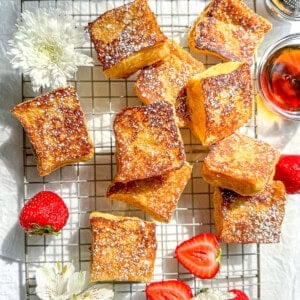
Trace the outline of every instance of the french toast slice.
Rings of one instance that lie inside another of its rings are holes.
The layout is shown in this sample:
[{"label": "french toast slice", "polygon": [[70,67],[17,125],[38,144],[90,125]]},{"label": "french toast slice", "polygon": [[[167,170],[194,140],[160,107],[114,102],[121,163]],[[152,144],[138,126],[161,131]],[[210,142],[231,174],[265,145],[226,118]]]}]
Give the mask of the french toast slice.
[{"label": "french toast slice", "polygon": [[191,176],[192,167],[189,163],[185,162],[185,164],[179,169],[168,172],[162,175],[141,180],[137,180],[125,183],[117,182],[112,182],[108,188],[106,196],[110,199],[123,201],[137,207],[146,212],[154,218],[157,221],[168,223],[171,219],[173,211],[175,210],[180,197]]},{"label": "french toast slice", "polygon": [[205,157],[202,168],[202,175],[205,181],[213,185],[232,190],[241,195],[252,195],[263,190],[268,182],[273,178],[276,164],[279,159],[280,151],[265,142],[237,133],[235,133],[230,136],[225,138],[212,146],[207,156]]},{"label": "french toast slice", "polygon": [[252,196],[242,196],[230,190],[217,187],[215,189],[213,198],[214,208],[214,215],[216,234],[219,240],[226,243],[276,243],[280,241],[281,229],[281,225],[284,217],[285,207],[285,189],[284,184],[280,181],[271,181],[264,190]]},{"label": "french toast slice", "polygon": [[215,56],[226,61],[243,61],[252,64],[254,55],[258,47],[262,41],[266,33],[271,30],[272,24],[268,21],[254,12],[241,0],[211,0],[204,10],[199,16],[191,28],[188,34],[188,45],[193,52],[211,55]]},{"label": "french toast slice", "polygon": [[91,243],[91,275],[90,282],[105,281],[123,281],[148,282],[152,279],[156,254],[157,244],[155,231],[156,227],[154,222],[145,221],[135,217],[116,216],[109,214],[95,211],[90,214],[90,223],[92,240]]},{"label": "french toast slice", "polygon": [[185,92],[185,88],[189,78],[192,76],[202,72],[205,68],[202,62],[199,61],[194,58],[177,43],[170,38],[167,42],[170,49],[170,55],[166,56],[163,60],[153,65],[144,68],[139,74],[134,87],[136,94],[141,101],[146,104],[150,104],[156,101],[160,101],[164,100],[169,102],[174,105],[176,113],[178,127],[184,127],[188,123],[185,109],[186,105],[185,100],[182,96]]},{"label": "french toast slice", "polygon": [[33,149],[33,153],[37,161],[37,167],[39,175],[43,176],[47,175],[56,169],[68,164],[86,161],[92,158],[94,151],[93,144],[88,132],[87,126],[84,113],[81,108],[77,93],[73,86],[67,86],[55,90],[19,104],[12,109],[12,114],[16,116],[21,123],[28,137]]},{"label": "french toast slice", "polygon": [[240,62],[228,62],[226,63],[221,63],[209,68],[200,74],[193,77],[188,81],[187,88],[187,111],[190,118],[189,126],[192,131],[200,140],[204,146],[208,146],[219,141],[225,137],[230,135],[246,123],[252,117],[252,109],[253,97],[251,75],[251,71],[248,64]]},{"label": "french toast slice", "polygon": [[173,106],[169,103],[165,101],[159,101],[147,106],[143,106],[129,107],[124,109],[115,116],[113,128],[115,133],[116,147],[117,174],[114,179],[117,182],[125,182],[147,178],[161,175],[172,170],[179,169],[185,162],[185,156],[184,147],[180,133],[175,121],[175,115]]},{"label": "french toast slice", "polygon": [[162,32],[157,22],[156,17],[149,7],[147,0],[136,0],[114,9],[108,11],[101,15],[95,20],[88,24],[90,38],[93,43],[99,60],[102,64],[104,73],[108,78],[126,78],[141,68],[154,63],[162,59],[169,54],[169,48],[165,42],[167,38]]}]

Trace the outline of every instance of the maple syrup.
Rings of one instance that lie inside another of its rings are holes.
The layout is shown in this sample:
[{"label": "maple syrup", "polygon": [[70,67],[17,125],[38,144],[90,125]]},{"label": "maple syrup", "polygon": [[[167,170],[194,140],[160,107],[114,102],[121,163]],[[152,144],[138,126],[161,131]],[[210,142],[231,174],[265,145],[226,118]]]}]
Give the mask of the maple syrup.
[{"label": "maple syrup", "polygon": [[[283,43],[276,47],[276,46],[263,57],[259,68],[258,79],[258,84],[259,90],[268,106],[281,115],[294,120],[300,120],[300,40],[298,44],[287,44]],[[294,37],[296,35],[290,35]]]}]

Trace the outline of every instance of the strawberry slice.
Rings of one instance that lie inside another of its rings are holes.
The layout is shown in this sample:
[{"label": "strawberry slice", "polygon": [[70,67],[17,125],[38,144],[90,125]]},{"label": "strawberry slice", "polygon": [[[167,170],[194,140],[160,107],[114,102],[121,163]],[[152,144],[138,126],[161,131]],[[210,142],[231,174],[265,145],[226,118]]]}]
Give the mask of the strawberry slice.
[{"label": "strawberry slice", "polygon": [[195,236],[190,239],[183,242],[177,246],[175,252],[175,256],[182,265],[193,274],[198,277],[202,279],[210,279],[216,276],[218,272],[220,267],[221,251],[220,245],[215,235],[211,233],[202,233]]},{"label": "strawberry slice", "polygon": [[236,296],[233,298],[228,299],[230,300],[249,300],[249,298],[243,291],[236,289],[233,289],[229,290],[229,292],[234,293]]},{"label": "strawberry slice", "polygon": [[290,155],[285,154],[281,155],[279,160],[276,166],[276,172],[275,170],[274,180],[279,180],[283,182],[286,188],[286,192],[289,194],[294,194],[300,192],[300,155]]},{"label": "strawberry slice", "polygon": [[162,281],[150,283],[146,288],[146,294],[148,298],[148,300],[191,300],[193,296],[192,291],[189,285],[182,281],[178,280],[169,280],[167,281]]}]

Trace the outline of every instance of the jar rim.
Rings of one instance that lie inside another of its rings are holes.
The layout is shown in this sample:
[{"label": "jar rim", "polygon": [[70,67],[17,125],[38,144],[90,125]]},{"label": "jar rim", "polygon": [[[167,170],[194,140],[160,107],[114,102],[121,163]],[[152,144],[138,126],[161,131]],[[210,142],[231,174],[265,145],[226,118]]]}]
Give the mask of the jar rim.
[{"label": "jar rim", "polygon": [[286,13],[277,6],[275,4],[273,0],[266,0],[265,3],[265,4],[267,8],[271,13],[271,14],[275,14],[275,15],[280,17],[280,18],[285,20],[288,21],[300,21],[300,14],[297,16],[296,16],[289,14]]}]

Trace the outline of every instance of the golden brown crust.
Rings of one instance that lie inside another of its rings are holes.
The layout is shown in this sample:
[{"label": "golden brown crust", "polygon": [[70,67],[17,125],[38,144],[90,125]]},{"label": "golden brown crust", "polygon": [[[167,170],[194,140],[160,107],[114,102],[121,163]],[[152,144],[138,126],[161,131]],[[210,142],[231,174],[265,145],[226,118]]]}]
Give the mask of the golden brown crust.
[{"label": "golden brown crust", "polygon": [[245,124],[252,117],[252,107],[253,97],[250,68],[248,64],[239,62],[228,62],[213,66],[202,73],[191,78],[187,85],[187,110],[191,120],[189,126],[195,135],[199,138],[203,145],[207,146],[212,144],[235,132],[239,128]]},{"label": "golden brown crust", "polygon": [[114,181],[125,182],[147,178],[161,175],[169,171],[180,168],[183,164],[185,160],[185,155],[184,148],[180,133],[175,121],[174,114],[174,110],[171,104],[162,100],[161,102],[156,102],[148,106],[142,106],[126,108],[117,114],[114,121],[114,130],[116,143],[117,174]]},{"label": "golden brown crust", "polygon": [[232,190],[241,195],[249,195],[257,193],[263,190],[268,182],[273,178],[276,164],[279,158],[279,151],[268,144],[262,141],[248,137],[244,135],[235,133],[214,145],[204,160],[202,171],[203,178],[210,184]]},{"label": "golden brown crust", "polygon": [[151,215],[155,220],[168,223],[172,216],[173,211],[175,210],[180,197],[186,185],[190,178],[192,170],[192,167],[186,162],[180,169],[168,172],[163,175],[142,180],[133,181],[126,183],[112,182],[108,188],[107,193],[107,197],[111,199],[124,201],[137,207]]},{"label": "golden brown crust", "polygon": [[228,61],[243,61],[252,64],[252,60],[256,50],[266,33],[271,30],[272,25],[267,20],[256,14],[241,0],[212,0],[196,21],[189,32],[188,39],[188,45],[193,51],[205,54],[210,54]]},{"label": "golden brown crust", "polygon": [[171,53],[161,61],[151,66],[144,68],[138,75],[135,85],[135,91],[140,100],[146,104],[150,104],[156,101],[160,101],[164,100],[169,102],[174,105],[176,113],[178,126],[183,128],[188,122],[185,107],[186,106],[185,99],[182,95],[185,94],[185,88],[188,81],[191,76],[201,73],[205,69],[203,64],[194,58],[186,51],[182,48],[173,40],[169,39],[167,43]]},{"label": "golden brown crust", "polygon": [[99,61],[102,63],[104,72],[107,77],[118,78],[125,78],[132,74],[142,67],[152,64],[160,60],[169,53],[169,48],[165,45],[166,37],[161,31],[157,23],[156,18],[148,5],[147,0],[137,0],[108,11],[101,15],[95,20],[89,23],[89,31],[91,39],[95,47]]},{"label": "golden brown crust", "polygon": [[93,155],[93,145],[88,132],[84,114],[81,108],[76,91],[72,86],[60,88],[19,104],[12,109],[12,113],[19,119],[32,145],[33,151],[36,158],[38,171],[40,176],[44,176],[50,173],[54,170],[67,164],[89,160]]},{"label": "golden brown crust", "polygon": [[214,203],[214,216],[217,236],[220,241],[228,243],[275,243],[280,241],[281,225],[283,220],[285,208],[285,187],[281,181],[273,181],[265,187],[263,191],[253,196],[242,196],[232,191],[220,188],[215,189],[213,201]]},{"label": "golden brown crust", "polygon": [[92,238],[91,247],[91,275],[90,282],[103,281],[129,281],[148,282],[152,279],[156,254],[157,242],[155,232],[155,223],[132,217],[120,217],[93,211],[90,216],[90,221]]}]

